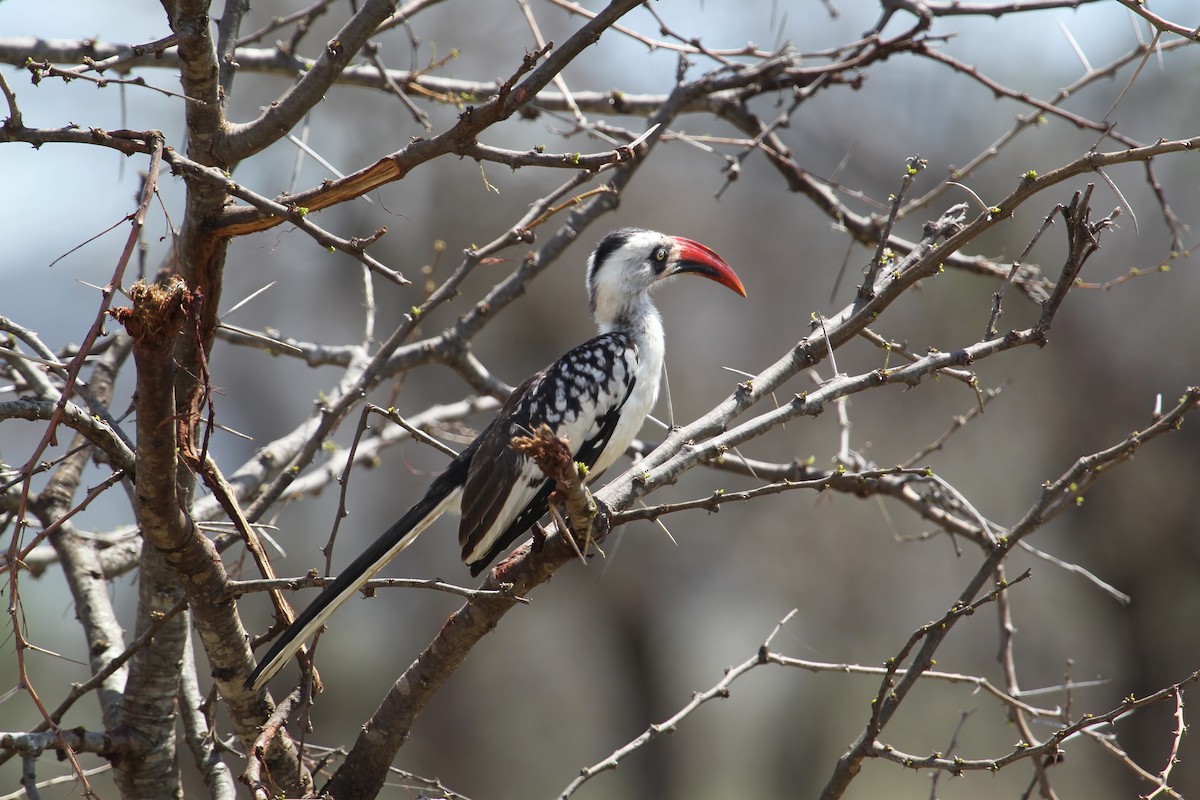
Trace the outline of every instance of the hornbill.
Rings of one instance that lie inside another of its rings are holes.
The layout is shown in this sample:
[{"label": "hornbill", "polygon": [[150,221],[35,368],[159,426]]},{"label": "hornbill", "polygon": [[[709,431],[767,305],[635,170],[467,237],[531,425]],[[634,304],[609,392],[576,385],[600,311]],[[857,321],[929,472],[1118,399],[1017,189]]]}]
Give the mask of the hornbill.
[{"label": "hornbill", "polygon": [[462,512],[459,533],[462,557],[475,577],[546,513],[553,486],[530,457],[511,447],[513,437],[532,434],[544,423],[571,448],[574,460],[587,465],[589,481],[609,467],[630,445],[657,399],[663,365],[665,341],[661,318],[650,298],[650,289],[677,274],[695,274],[714,280],[744,297],[744,286],[729,265],[710,248],[688,239],[637,228],[624,228],[605,235],[589,258],[586,285],[591,310],[600,332],[518,386],[483,432],[436,478],[424,496],[327,586],[283,633],[246,681],[247,687],[258,691],[300,648],[340,606],[442,514],[458,503]]}]

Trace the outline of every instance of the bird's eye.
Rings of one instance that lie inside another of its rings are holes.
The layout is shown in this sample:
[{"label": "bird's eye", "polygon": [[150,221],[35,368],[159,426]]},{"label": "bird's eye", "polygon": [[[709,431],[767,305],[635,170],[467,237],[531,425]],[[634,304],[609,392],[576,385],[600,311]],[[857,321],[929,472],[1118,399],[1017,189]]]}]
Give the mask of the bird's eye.
[{"label": "bird's eye", "polygon": [[654,267],[656,272],[661,271],[664,267],[669,254],[668,248],[665,246],[658,246],[653,252]]}]

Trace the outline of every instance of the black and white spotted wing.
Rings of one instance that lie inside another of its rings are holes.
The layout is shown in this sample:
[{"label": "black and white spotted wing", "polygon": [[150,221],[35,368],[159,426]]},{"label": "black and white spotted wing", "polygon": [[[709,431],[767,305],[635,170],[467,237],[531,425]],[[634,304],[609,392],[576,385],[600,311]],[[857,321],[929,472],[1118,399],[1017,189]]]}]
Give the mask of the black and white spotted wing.
[{"label": "black and white spotted wing", "polygon": [[512,437],[528,434],[544,422],[571,445],[574,459],[597,469],[596,474],[618,457],[624,445],[617,442],[614,452],[606,452],[636,378],[637,348],[624,333],[603,334],[578,347],[516,389],[491,424],[435,480],[424,497],[342,571],[341,575],[321,592],[271,648],[245,683],[257,690],[321,627],[331,614],[461,497],[463,517],[459,533],[464,559],[476,576],[547,512],[551,485],[534,463],[511,448]]},{"label": "black and white spotted wing", "polygon": [[533,461],[511,448],[512,437],[528,435],[544,422],[571,447],[574,460],[603,470],[620,454],[606,452],[623,409],[632,392],[637,374],[637,347],[625,333],[604,333],[569,351],[554,364],[531,377],[514,392],[496,418],[476,441],[464,487],[459,541],[473,576],[477,575],[548,511],[548,499],[553,487]]}]

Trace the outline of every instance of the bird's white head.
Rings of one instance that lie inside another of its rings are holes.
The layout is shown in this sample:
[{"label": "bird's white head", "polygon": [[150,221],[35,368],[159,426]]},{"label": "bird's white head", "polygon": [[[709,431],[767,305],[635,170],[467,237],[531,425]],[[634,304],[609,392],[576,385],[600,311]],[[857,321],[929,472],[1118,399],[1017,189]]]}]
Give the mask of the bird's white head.
[{"label": "bird's white head", "polygon": [[636,326],[643,316],[654,313],[649,300],[649,290],[657,284],[676,275],[693,274],[712,279],[744,297],[746,292],[739,278],[725,261],[711,249],[692,240],[637,228],[622,228],[604,237],[590,256],[587,275],[587,288],[590,306],[597,324],[605,331]]}]

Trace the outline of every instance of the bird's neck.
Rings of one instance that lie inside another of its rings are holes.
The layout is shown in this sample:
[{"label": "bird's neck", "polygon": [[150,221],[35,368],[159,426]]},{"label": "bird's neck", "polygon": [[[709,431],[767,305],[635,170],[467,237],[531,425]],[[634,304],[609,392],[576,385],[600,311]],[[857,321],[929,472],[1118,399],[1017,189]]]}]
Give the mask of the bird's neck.
[{"label": "bird's neck", "polygon": [[[657,400],[665,353],[665,335],[660,314],[647,295],[642,295],[610,315],[599,315],[597,320],[601,333],[620,333],[630,337],[637,350],[637,371],[634,394],[630,399],[630,409],[639,420],[627,437],[632,438],[640,427],[642,418],[652,409]],[[622,452],[628,442],[619,445]]]},{"label": "bird's neck", "polygon": [[[665,335],[660,314],[647,295],[641,295],[632,302],[607,314],[599,315],[597,321],[601,333],[621,333],[630,337],[638,349],[639,373],[657,381],[662,365],[665,346]],[[653,368],[652,374],[646,371]]]},{"label": "bird's neck", "polygon": [[647,414],[651,412],[657,401],[664,360],[665,338],[661,318],[652,304],[644,297],[642,302],[606,319],[597,319],[602,334],[618,333],[629,337],[636,348],[636,371],[631,392],[625,402],[609,440],[593,466],[592,475],[599,475],[623,453],[640,430]]}]

